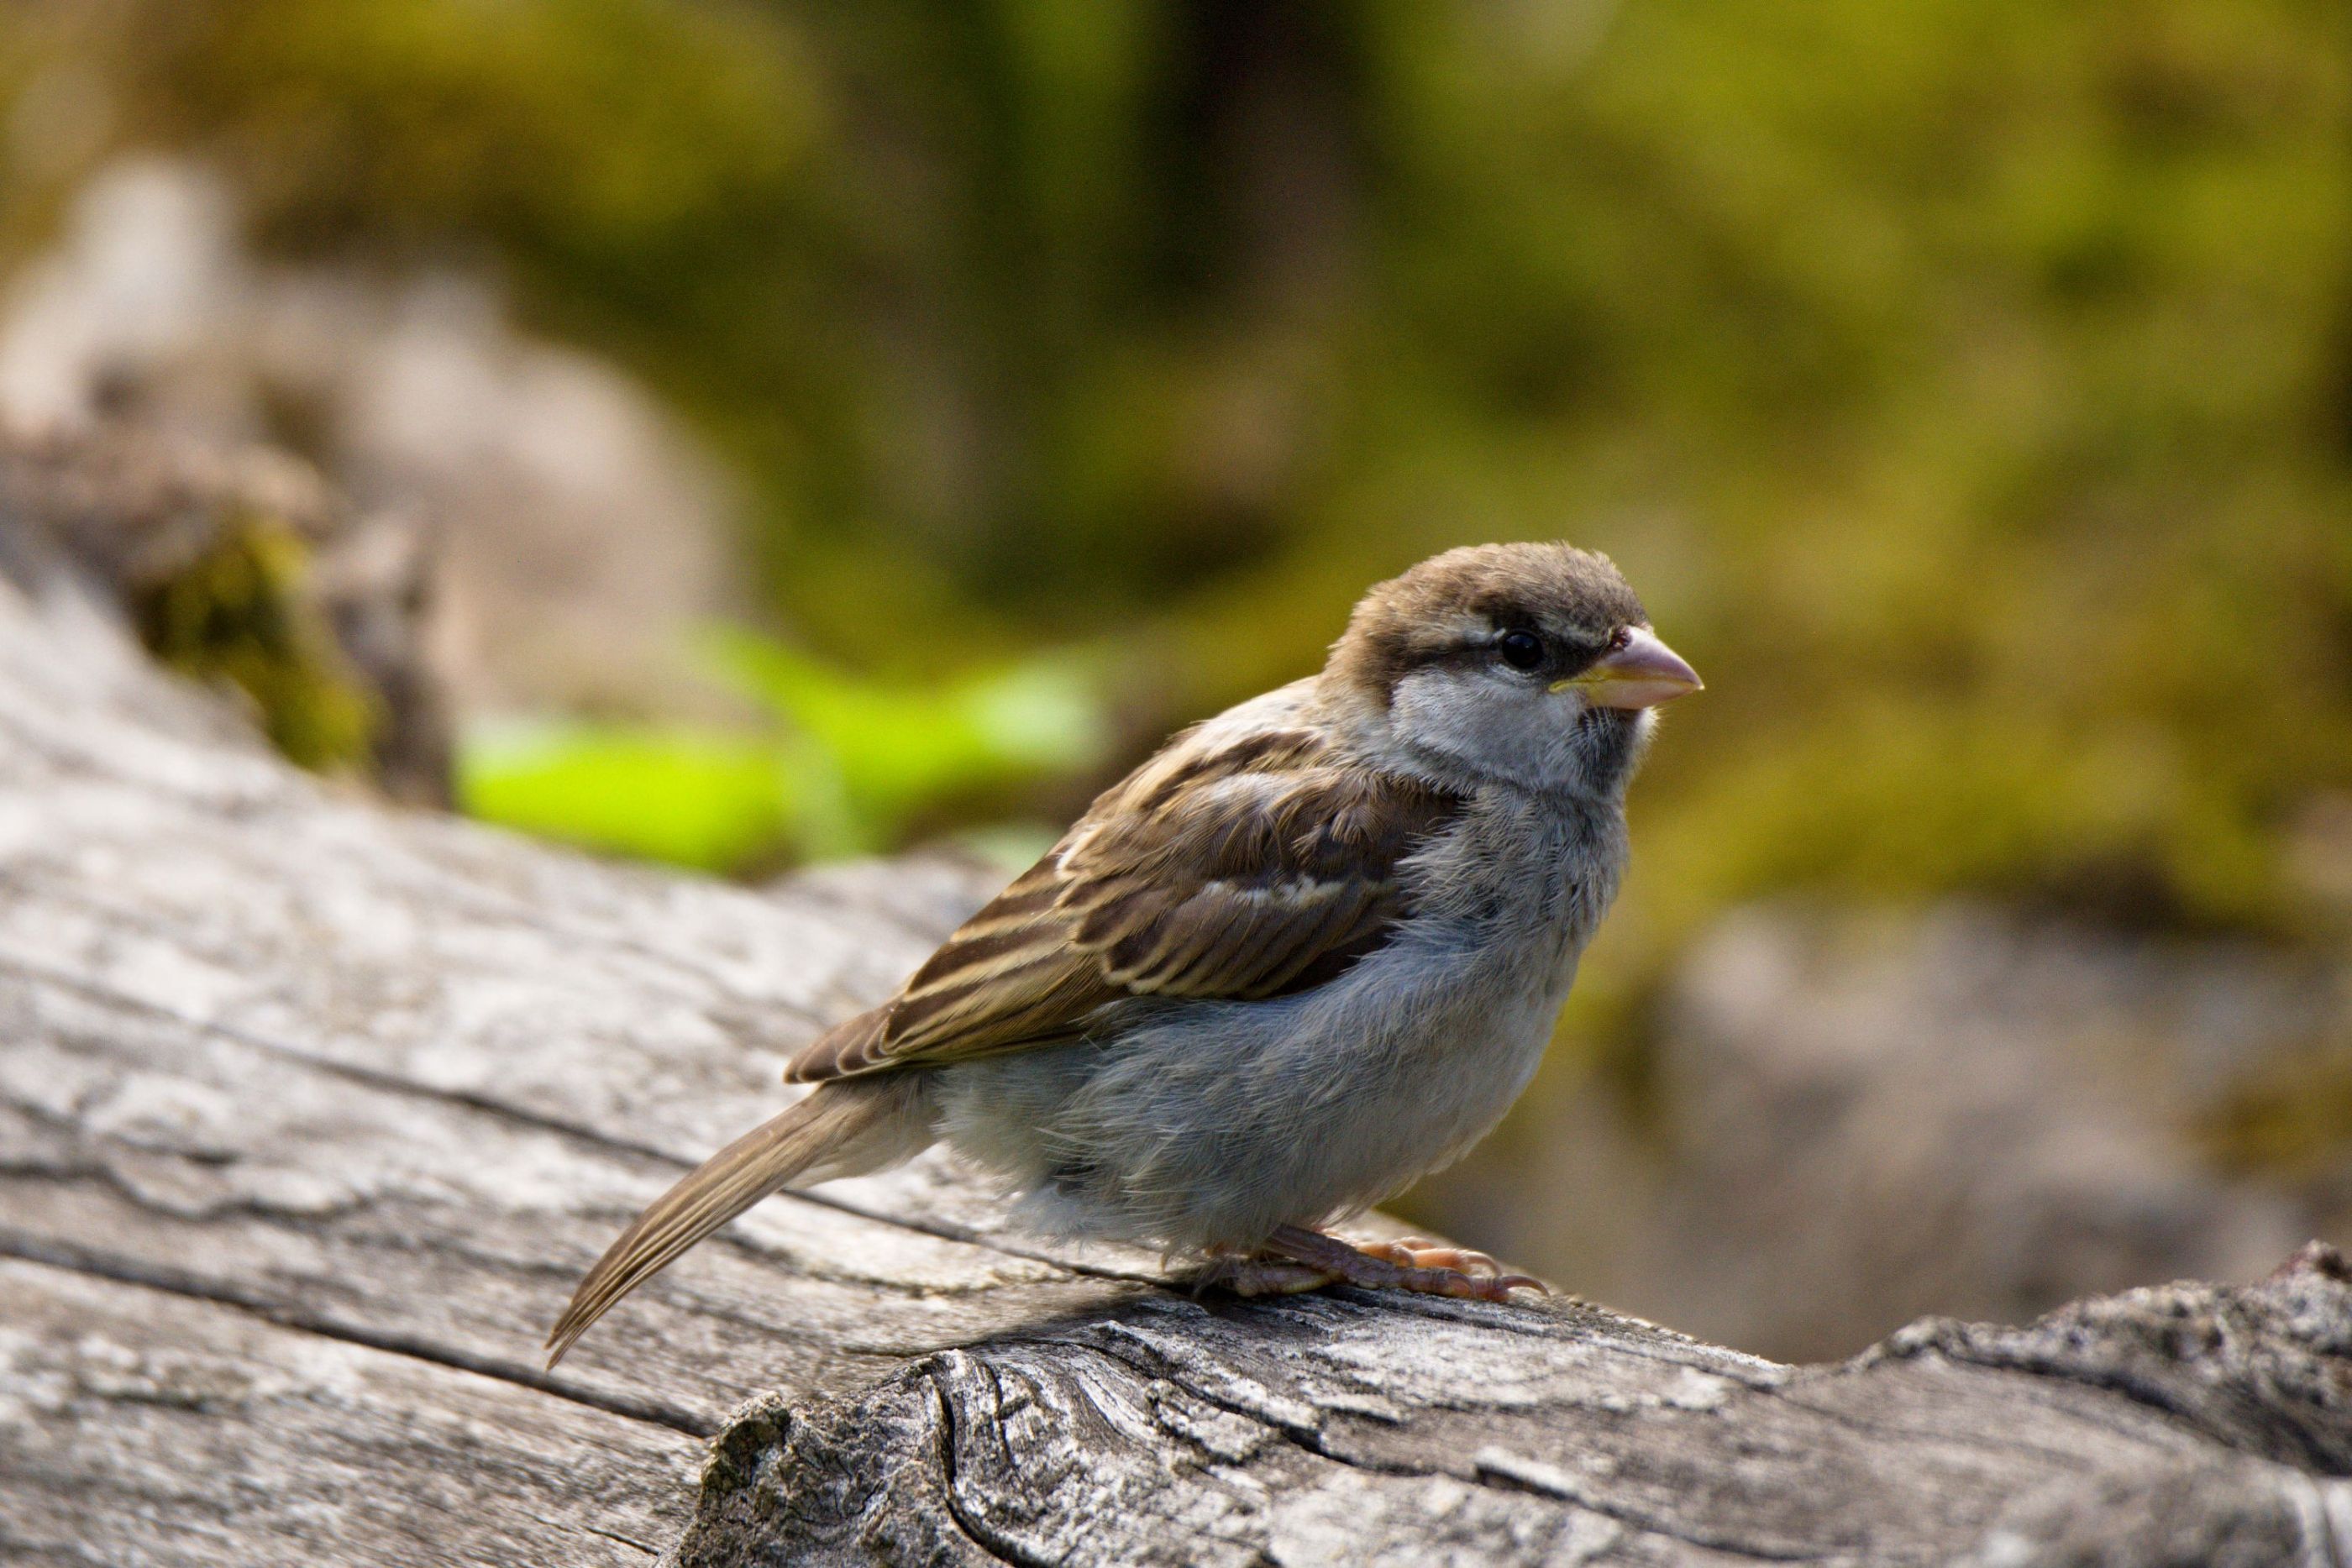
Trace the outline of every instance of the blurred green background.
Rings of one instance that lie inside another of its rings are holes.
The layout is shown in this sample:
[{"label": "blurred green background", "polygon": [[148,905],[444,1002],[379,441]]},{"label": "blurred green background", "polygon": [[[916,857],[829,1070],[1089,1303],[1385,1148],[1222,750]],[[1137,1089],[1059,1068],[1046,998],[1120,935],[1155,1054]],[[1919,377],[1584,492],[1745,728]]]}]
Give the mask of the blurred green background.
[{"label": "blurred green background", "polygon": [[1896,904],[1962,891],[2120,926],[2333,942],[2344,917],[2298,865],[2302,826],[2352,789],[2352,10],[2336,0],[1458,0],[1444,5],[684,0],[69,0],[0,13],[0,81],[15,108],[0,248],[20,259],[49,243],[89,172],[128,150],[193,153],[224,172],[267,256],[489,273],[530,329],[621,365],[705,443],[738,488],[731,553],[749,630],[702,635],[700,659],[751,700],[748,716],[557,714],[473,732],[467,798],[503,820],[732,872],[902,845],[969,826],[1056,821],[1178,724],[1312,668],[1361,588],[1444,546],[1559,536],[1613,554],[1709,690],[1674,710],[1634,800],[1636,869],[1570,1012],[1557,1081],[1598,1060],[1639,1082],[1644,1001],[1683,943],[1733,904],[1794,890]]}]

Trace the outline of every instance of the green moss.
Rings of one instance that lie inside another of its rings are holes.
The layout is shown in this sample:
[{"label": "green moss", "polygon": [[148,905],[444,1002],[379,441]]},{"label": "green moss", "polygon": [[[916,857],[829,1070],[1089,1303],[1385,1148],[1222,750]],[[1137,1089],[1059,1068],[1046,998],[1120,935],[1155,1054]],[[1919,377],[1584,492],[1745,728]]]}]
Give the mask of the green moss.
[{"label": "green moss", "polygon": [[161,660],[197,680],[231,682],[251,698],[268,739],[289,758],[312,770],[331,771],[363,766],[379,721],[374,695],[345,660],[318,605],[304,593],[309,549],[290,529],[266,516],[249,513],[227,518],[201,555],[142,593],[134,610],[143,639]]}]

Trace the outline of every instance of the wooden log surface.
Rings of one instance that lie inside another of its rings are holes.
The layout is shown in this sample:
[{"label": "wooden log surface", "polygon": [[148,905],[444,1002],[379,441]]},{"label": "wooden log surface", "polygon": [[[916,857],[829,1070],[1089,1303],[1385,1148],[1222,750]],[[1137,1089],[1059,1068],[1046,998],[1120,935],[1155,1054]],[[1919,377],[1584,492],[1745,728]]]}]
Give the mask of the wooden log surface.
[{"label": "wooden log surface", "polygon": [[615,1312],[552,1374],[538,1342],[574,1278],[634,1210],[693,1159],[785,1101],[776,1071],[792,1048],[895,984],[972,891],[924,868],[838,871],[769,894],[608,865],[336,791],[279,765],[222,705],[157,673],[69,578],[0,585],[0,1561],[61,1563],[2352,1563],[2352,1274],[2321,1249],[2250,1286],[2174,1285],[2080,1304],[2023,1329],[1918,1323],[1849,1364],[1788,1368],[1561,1299],[1510,1308],[1338,1292],[1258,1304],[1171,1293],[1150,1256],[1025,1240],[941,1162],[771,1201]]}]

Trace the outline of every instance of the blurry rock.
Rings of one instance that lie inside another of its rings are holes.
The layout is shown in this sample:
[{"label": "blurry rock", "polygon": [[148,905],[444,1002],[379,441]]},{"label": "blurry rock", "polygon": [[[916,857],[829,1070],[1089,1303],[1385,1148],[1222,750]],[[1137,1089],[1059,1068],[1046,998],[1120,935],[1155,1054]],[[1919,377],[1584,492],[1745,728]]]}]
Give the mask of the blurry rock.
[{"label": "blurry rock", "polygon": [[254,281],[238,251],[228,195],[218,183],[186,164],[140,160],[115,166],[94,180],[77,203],[59,245],[12,280],[0,325],[0,416],[19,429],[39,432],[85,429],[131,404],[165,415],[170,426],[219,444],[247,444],[262,435],[241,348],[256,312]]},{"label": "blurry rock", "polygon": [[667,425],[645,392],[611,368],[583,354],[522,340],[507,326],[493,298],[476,283],[441,277],[396,296],[364,355],[347,360],[326,340],[311,353],[285,348],[283,360],[341,367],[344,377],[328,394],[341,465],[359,493],[421,502],[442,527],[454,667],[469,674],[468,699],[481,706],[588,707],[677,713],[712,701],[682,663],[681,643],[692,625],[738,605],[729,580],[728,506],[718,472]]},{"label": "blurry rock", "polygon": [[[1667,1015],[1664,1092],[1686,1165],[1676,1228],[1710,1292],[1737,1279],[1766,1338],[1781,1343],[1808,1333],[1856,1343],[1923,1311],[2017,1322],[2070,1296],[2183,1276],[2249,1279],[2314,1227],[2288,1196],[2227,1182],[2204,1167],[2192,1136],[2200,1113],[2263,1062],[2307,1043],[2339,999],[2333,986],[2238,947],[2164,944],[2028,925],[1979,910],[1948,909],[1916,925],[1825,924],[1754,914],[1730,924],[1690,959]],[[1759,1249],[1742,1235],[1773,1212],[1806,1217]]]},{"label": "blurry rock", "polygon": [[113,601],[158,655],[197,678],[243,687],[279,749],[320,771],[361,773],[390,797],[417,805],[446,805],[451,782],[447,702],[425,640],[431,597],[427,557],[416,528],[398,513],[362,514],[347,506],[305,462],[266,448],[219,449],[142,432],[107,431],[77,436],[0,437],[0,570],[37,593],[65,570]]},{"label": "blurry rock", "polygon": [[0,422],[30,433],[79,432],[110,422],[212,445],[281,444],[309,458],[363,508],[412,510],[428,519],[442,584],[441,654],[462,706],[680,712],[721,702],[682,664],[683,630],[736,603],[727,579],[729,497],[716,466],[674,429],[642,389],[602,361],[521,336],[481,279],[454,275],[396,282],[346,267],[260,266],[244,249],[230,193],[200,166],[147,159],[109,168],[83,193],[56,249],[16,278],[0,312]]},{"label": "blurry rock", "polygon": [[1661,1017],[1651,1112],[1638,1118],[1606,1089],[1589,1090],[1549,1134],[1539,1190],[1559,1195],[1554,1217],[1534,1219],[1508,1243],[1517,1257],[1544,1259],[1576,1290],[1692,1333],[1774,1355],[1811,1358],[1845,1354],[1909,1318],[1932,1312],[2018,1323],[2070,1297],[2189,1276],[2250,1280],[2304,1236],[2352,1234],[2352,1125],[2300,1172],[2230,1161],[2215,1138],[2258,1085],[2303,1082],[2352,1051],[2352,973],[2243,942],[2162,939],[2045,924],[1985,907],[1951,904],[1920,918],[1753,908],[1726,921],[1681,965]]}]

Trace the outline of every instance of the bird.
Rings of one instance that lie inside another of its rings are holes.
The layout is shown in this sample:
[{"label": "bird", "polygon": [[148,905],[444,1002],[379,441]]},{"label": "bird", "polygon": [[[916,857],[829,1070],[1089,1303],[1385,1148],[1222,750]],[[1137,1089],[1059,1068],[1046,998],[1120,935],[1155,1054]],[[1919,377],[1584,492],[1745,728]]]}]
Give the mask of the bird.
[{"label": "bird", "polygon": [[1530,1081],[1627,862],[1626,794],[1665,703],[1702,686],[1692,666],[1660,640],[1624,577],[1604,555],[1549,540],[1463,547],[1439,554],[1367,591],[1320,670],[1190,727],[1097,798],[1043,857],[952,934],[887,1001],[833,1028],[790,1060],[784,1077],[813,1091],[693,1170],[643,1212],[585,1276],[548,1336],[551,1368],[609,1308],[696,1243],[772,1192],[888,1168],[940,1142],[1012,1196],[1013,1222],[1047,1237],[1136,1242],[1201,1264],[1195,1283],[1251,1297],[1345,1284],[1500,1301],[1538,1282],[1480,1254],[1422,1240],[1354,1244],[1330,1230],[1457,1158],[1492,1129]]}]

